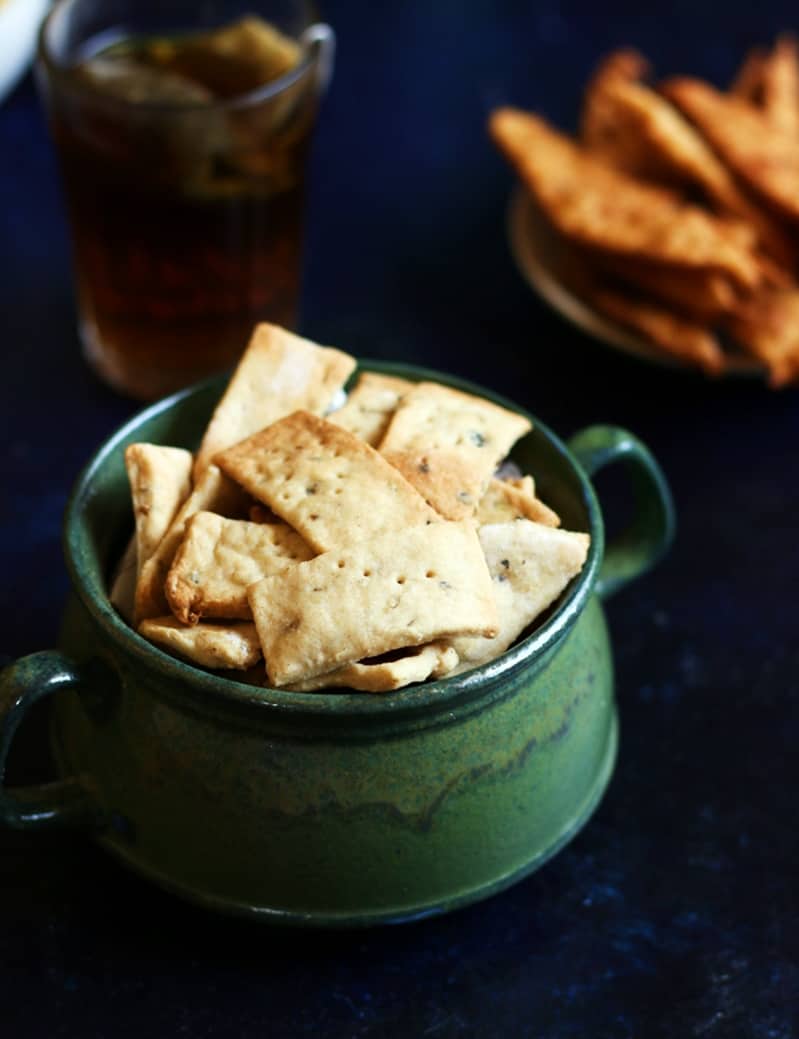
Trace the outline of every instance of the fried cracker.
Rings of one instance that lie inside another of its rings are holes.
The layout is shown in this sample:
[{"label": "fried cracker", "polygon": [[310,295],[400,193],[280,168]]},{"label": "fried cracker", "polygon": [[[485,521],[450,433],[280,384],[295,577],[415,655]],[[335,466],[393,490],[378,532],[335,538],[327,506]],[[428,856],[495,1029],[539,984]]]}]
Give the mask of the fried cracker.
[{"label": "fried cracker", "polygon": [[214,465],[210,465],[206,470],[176,515],[156,550],[143,566],[137,582],[135,601],[135,621],[137,626],[144,619],[167,613],[169,608],[164,591],[164,583],[178,548],[184,536],[186,525],[190,517],[200,511],[209,511],[232,517],[242,514],[247,506],[247,498],[243,491]]},{"label": "fried cracker", "polygon": [[481,527],[478,533],[492,579],[500,620],[500,631],[494,639],[467,637],[454,638],[450,643],[457,651],[460,661],[455,673],[469,670],[494,659],[506,650],[535,619],[552,604],[583,567],[590,542],[588,534],[553,529],[527,520],[519,520],[509,523],[493,524]]},{"label": "fried cracker", "polygon": [[685,270],[706,269],[722,272],[745,290],[760,285],[763,277],[760,265],[742,236],[730,223],[684,201],[662,186],[646,185],[604,163],[549,126],[537,116],[507,107],[493,112],[490,125],[492,135],[555,228],[570,241],[613,255],[673,265]]},{"label": "fried cracker", "polygon": [[736,313],[729,318],[726,326],[731,335],[753,356],[764,363],[769,372],[769,382],[775,389],[799,380],[799,289],[771,290],[762,292],[740,305]]},{"label": "fried cracker", "polygon": [[739,188],[730,172],[719,160],[703,138],[671,103],[643,84],[615,78],[603,86],[608,117],[615,125],[624,127],[625,140],[636,140],[646,155],[654,177],[674,183],[693,186],[701,190],[713,206],[723,214],[741,219],[752,226],[762,247],[777,260],[788,265],[796,262],[796,249],[774,219],[753,203]]},{"label": "fried cracker", "polygon": [[644,335],[648,340],[679,361],[698,366],[708,374],[715,375],[723,371],[725,364],[724,354],[716,338],[709,329],[672,313],[656,303],[625,295],[605,287],[593,286],[586,291],[586,300],[599,311],[619,323]]},{"label": "fried cracker", "polygon": [[779,37],[770,53],[763,59],[761,69],[762,97],[762,107],[765,115],[776,128],[792,136],[799,134],[799,58],[795,36],[787,35]]},{"label": "fried cracker", "polygon": [[194,624],[204,617],[252,620],[246,593],[248,586],[297,562],[312,558],[314,553],[296,531],[284,523],[266,524],[227,519],[210,512],[198,512],[189,519],[184,539],[177,552],[165,582],[166,598],[176,618],[183,624]]},{"label": "fried cracker", "polygon": [[369,660],[347,665],[330,673],[287,686],[289,690],[307,692],[328,688],[339,688],[344,687],[359,691],[380,693],[395,690],[414,683],[422,682],[429,678],[441,678],[454,670],[458,663],[458,655],[454,648],[441,641],[401,651],[389,660]]},{"label": "fried cracker", "polygon": [[374,449],[350,432],[307,412],[298,411],[215,457],[219,466],[256,498],[268,506],[319,552],[367,539],[389,530],[440,519],[416,490]]},{"label": "fried cracker", "polygon": [[407,527],[365,540],[353,536],[345,547],[289,568],[250,587],[248,596],[266,660],[270,683],[280,686],[305,681],[343,666],[401,648],[419,645],[457,634],[479,634],[489,638],[496,632],[497,618],[490,577],[473,523],[465,521]]},{"label": "fried cracker", "polygon": [[527,490],[526,486],[518,487],[512,482],[492,478],[479,503],[476,516],[479,525],[509,522],[522,518],[532,520],[554,528],[560,525],[560,517],[532,493]]},{"label": "fried cracker", "polygon": [[408,380],[397,377],[364,371],[359,377],[358,381],[349,394],[345,404],[339,409],[326,417],[332,422],[348,430],[374,447],[378,445],[382,439],[399,402],[414,384]]},{"label": "fried cracker", "polygon": [[334,348],[322,347],[274,325],[262,323],[256,326],[248,346],[207,428],[195,462],[195,478],[204,471],[214,455],[298,409],[303,409],[321,415],[355,368],[354,358]]},{"label": "fried cracker", "polygon": [[144,620],[137,629],[142,636],[194,663],[207,668],[245,670],[258,663],[262,654],[254,623],[214,624],[207,623],[184,627],[172,615]]},{"label": "fried cracker", "polygon": [[661,89],[694,123],[733,172],[749,185],[756,194],[790,218],[799,220],[799,139],[772,124],[766,114],[741,99],[723,94],[702,81],[688,78],[675,78],[664,83]]},{"label": "fried cracker", "polygon": [[484,399],[431,382],[422,382],[415,385],[402,399],[380,444],[380,451],[443,517],[457,520],[474,514],[491,476],[499,463],[518,439],[530,430],[531,424],[527,418]]},{"label": "fried cracker", "polygon": [[746,56],[729,88],[730,94],[757,106],[761,106],[763,82],[762,75],[765,58],[765,51],[758,47],[750,50]]},{"label": "fried cracker", "polygon": [[157,548],[179,509],[191,491],[192,454],[186,450],[146,443],[134,443],[125,449],[125,463],[131,490],[136,532],[138,574]]}]

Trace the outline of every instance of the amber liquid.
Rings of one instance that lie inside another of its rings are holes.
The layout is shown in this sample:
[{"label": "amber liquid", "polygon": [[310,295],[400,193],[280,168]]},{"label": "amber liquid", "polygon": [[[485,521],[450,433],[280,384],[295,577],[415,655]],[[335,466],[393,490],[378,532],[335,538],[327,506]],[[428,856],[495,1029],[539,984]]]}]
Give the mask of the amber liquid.
[{"label": "amber liquid", "polygon": [[[306,129],[283,137],[278,158],[279,177],[237,168],[235,155],[215,154],[204,165],[199,179],[192,156],[180,157],[180,128],[173,134],[164,122],[153,131],[147,124],[148,113],[138,114],[125,126],[114,108],[85,111],[51,96],[51,115],[61,163],[72,230],[82,339],[89,362],[116,389],[142,399],[152,399],[233,364],[246,345],[254,324],[265,319],[291,328],[295,322],[299,286],[304,164],[311,119],[307,110],[301,120]],[[235,142],[256,170],[270,169],[270,150],[279,147],[267,137],[242,142],[241,127]]]}]

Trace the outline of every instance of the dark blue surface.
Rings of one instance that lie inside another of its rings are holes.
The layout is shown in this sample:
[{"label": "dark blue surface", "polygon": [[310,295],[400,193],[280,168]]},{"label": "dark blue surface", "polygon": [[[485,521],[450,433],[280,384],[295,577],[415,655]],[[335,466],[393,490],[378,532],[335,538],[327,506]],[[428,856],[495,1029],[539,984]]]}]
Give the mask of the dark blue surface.
[{"label": "dark blue surface", "polygon": [[[756,382],[718,383],[649,368],[600,348],[563,325],[530,295],[508,256],[503,220],[512,179],[485,139],[485,113],[504,100],[535,106],[565,126],[574,123],[582,83],[600,53],[619,43],[640,45],[663,72],[695,72],[724,83],[747,46],[791,25],[796,9],[787,5],[673,3],[656,11],[641,3],[439,1],[370,5],[330,0],[325,9],[339,36],[338,66],[317,139],[310,204],[303,331],[360,355],[416,361],[455,371],[513,397],[565,435],[597,420],[630,426],[664,463],[676,496],[681,533],[667,562],[610,604],[623,734],[619,766],[604,803],[586,830],[544,870],[492,900],[443,919],[353,935],[286,933],[208,917],[151,889],[79,839],[0,833],[0,1034],[10,1037],[249,1036],[398,1037],[682,1037],[786,1039],[799,1033],[799,830],[795,800],[799,773],[799,643],[796,626],[799,393],[770,393]],[[1,659],[52,645],[66,588],[58,534],[66,493],[85,458],[136,406],[101,387],[78,359],[66,238],[53,157],[30,81],[0,107],[0,325],[3,347],[0,419]],[[47,774],[34,725],[19,739],[12,766],[18,780]],[[622,507],[617,482],[600,480],[600,488]]]}]

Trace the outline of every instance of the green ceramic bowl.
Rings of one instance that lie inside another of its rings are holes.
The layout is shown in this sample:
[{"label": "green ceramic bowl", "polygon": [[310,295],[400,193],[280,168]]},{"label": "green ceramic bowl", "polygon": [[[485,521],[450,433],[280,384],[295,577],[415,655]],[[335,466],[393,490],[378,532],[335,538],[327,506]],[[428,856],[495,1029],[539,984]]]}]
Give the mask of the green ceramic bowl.
[{"label": "green ceramic bowl", "polygon": [[[194,448],[225,383],[219,379],[178,394],[144,411],[104,443],[78,480],[65,516],[64,549],[74,591],[64,619],[59,651],[39,652],[7,668],[0,678],[0,777],[16,726],[34,702],[55,692],[51,739],[62,780],[38,788],[0,788],[0,821],[12,827],[83,827],[112,853],[152,881],[206,907],[289,923],[343,926],[405,920],[445,911],[491,894],[532,872],[575,835],[594,810],[612,773],[617,742],[611,650],[600,600],[654,563],[673,537],[673,507],[663,476],[646,448],[630,434],[613,427],[592,427],[565,445],[538,421],[512,454],[570,529],[589,531],[592,542],[587,564],[539,626],[497,660],[464,675],[380,696],[342,692],[320,695],[256,688],[199,670],[166,655],[134,633],[109,604],[106,591],[110,572],[133,528],[123,450],[138,439]],[[605,548],[602,515],[588,475],[616,460],[626,464],[636,492],[637,514],[625,537]],[[439,381],[514,407],[488,391],[442,374],[399,365],[363,364],[362,368]]]}]

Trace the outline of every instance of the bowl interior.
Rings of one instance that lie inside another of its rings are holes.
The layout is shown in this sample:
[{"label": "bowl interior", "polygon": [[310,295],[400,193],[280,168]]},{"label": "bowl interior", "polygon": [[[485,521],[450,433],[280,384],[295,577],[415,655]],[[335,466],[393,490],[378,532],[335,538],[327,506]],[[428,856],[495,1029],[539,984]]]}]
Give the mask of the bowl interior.
[{"label": "bowl interior", "polygon": [[[227,377],[217,377],[159,402],[134,417],[103,445],[78,479],[66,516],[65,553],[75,588],[86,606],[105,624],[116,629],[117,636],[130,637],[133,633],[106,600],[110,577],[133,531],[133,518],[128,481],[124,463],[124,450],[130,443],[146,441],[196,450],[213,409],[226,386]],[[515,446],[510,456],[524,472],[534,475],[538,494],[561,515],[563,528],[591,533],[592,543],[586,566],[542,619],[536,622],[531,634],[498,658],[500,662],[517,654],[524,643],[545,644],[550,629],[569,606],[574,613],[587,595],[601,556],[602,534],[601,517],[591,485],[558,438],[534,418],[534,429]],[[297,703],[331,701],[373,704],[457,684],[466,688],[473,684],[480,673],[492,668],[491,663],[455,678],[398,691],[388,698],[365,697],[361,694],[331,693],[324,696],[269,690],[269,695]],[[362,361],[356,371],[372,370],[416,380],[432,380],[481,396],[517,410],[522,409],[498,395],[450,375],[398,364]],[[169,661],[171,668],[203,676],[218,690],[247,690],[250,698],[265,691],[201,671],[171,658],[135,635],[140,651]]]}]

